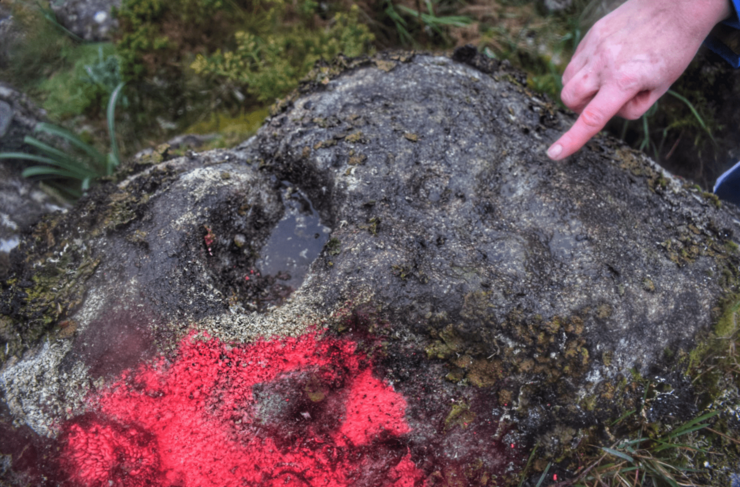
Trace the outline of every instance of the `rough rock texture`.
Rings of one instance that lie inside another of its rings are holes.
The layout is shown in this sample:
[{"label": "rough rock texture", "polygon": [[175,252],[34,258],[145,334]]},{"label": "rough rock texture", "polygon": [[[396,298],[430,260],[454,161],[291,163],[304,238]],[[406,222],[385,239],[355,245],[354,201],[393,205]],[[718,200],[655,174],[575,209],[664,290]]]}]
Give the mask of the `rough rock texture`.
[{"label": "rough rock texture", "polygon": [[104,41],[109,40],[113,30],[118,26],[117,20],[112,17],[112,9],[120,6],[122,0],[64,0],[60,2],[51,2],[50,6],[54,11],[60,24],[76,35],[87,41]]},{"label": "rough rock texture", "polygon": [[0,82],[0,150],[4,152],[22,150],[23,146],[23,138],[31,133],[37,124],[46,118],[44,111],[33,104],[27,96],[5,83]]},{"label": "rough rock texture", "polygon": [[[590,427],[633,407],[640,394],[630,371],[669,380],[676,391],[650,412],[652,421],[692,414],[690,387],[674,379],[672,361],[692,346],[695,335],[717,320],[719,302],[736,290],[739,257],[735,252],[740,212],[695,189],[685,187],[642,156],[607,138],[598,138],[566,162],[552,163],[543,152],[571,120],[550,103],[527,92],[520,74],[463,48],[455,58],[387,54],[372,60],[340,60],[315,72],[315,79],[279,105],[257,135],[235,148],[167,160],[164,147],[131,164],[119,183],[109,183],[81,201],[70,214],[43,220],[15,253],[15,276],[3,286],[0,353],[4,364],[0,377],[5,407],[0,418],[0,449],[18,478],[54,472],[56,435],[83,412],[96,412],[93,397],[125,370],[163,354],[169,358],[189,329],[229,342],[249,342],[259,337],[298,336],[317,326],[358,341],[375,360],[374,372],[405,398],[409,432],[396,438],[429,483],[473,485],[517,484],[516,475],[536,441],[542,454],[555,457],[586,438]],[[274,385],[254,391],[306,389],[306,376],[295,374]]]},{"label": "rough rock texture", "polygon": [[[64,209],[63,205],[51,198],[47,193],[40,189],[38,184],[21,177],[21,171],[25,167],[21,161],[0,160],[0,275],[6,275],[8,254],[18,243],[22,232],[38,221],[43,214]],[[6,84],[0,83],[0,152],[24,151],[23,138],[31,133],[36,124],[44,119],[44,112],[33,105],[26,96]]]},{"label": "rough rock texture", "polygon": [[0,4],[0,69],[6,68],[9,58],[12,49],[19,37],[19,33],[17,28],[13,22],[13,18],[12,13],[9,8],[4,5]]}]

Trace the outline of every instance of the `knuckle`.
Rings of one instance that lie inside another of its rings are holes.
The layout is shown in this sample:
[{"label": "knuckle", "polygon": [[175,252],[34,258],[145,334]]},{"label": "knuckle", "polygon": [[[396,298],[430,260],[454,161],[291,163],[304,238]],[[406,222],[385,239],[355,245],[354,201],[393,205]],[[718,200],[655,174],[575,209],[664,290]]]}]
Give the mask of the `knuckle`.
[{"label": "knuckle", "polygon": [[590,128],[594,128],[599,129],[605,125],[606,121],[604,115],[599,110],[592,108],[587,108],[581,113],[580,117],[584,124]]},{"label": "knuckle", "polygon": [[577,107],[580,107],[591,96],[591,92],[587,86],[584,79],[577,79],[572,81],[565,87],[564,87],[561,93],[561,100],[567,107],[575,111]]},{"label": "knuckle", "polygon": [[572,90],[564,89],[563,90],[561,94],[561,100],[568,108],[573,109],[576,103],[575,102],[575,98],[572,92]]},{"label": "knuckle", "polygon": [[617,88],[624,92],[635,91],[637,90],[640,84],[640,78],[637,76],[622,73],[616,77],[615,81]]}]

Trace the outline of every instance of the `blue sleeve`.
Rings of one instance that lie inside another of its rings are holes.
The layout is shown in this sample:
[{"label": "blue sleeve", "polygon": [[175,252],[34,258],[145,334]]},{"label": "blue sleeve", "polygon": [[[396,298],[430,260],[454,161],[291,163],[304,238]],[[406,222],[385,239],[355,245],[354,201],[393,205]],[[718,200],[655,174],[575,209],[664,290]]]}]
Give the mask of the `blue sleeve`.
[{"label": "blue sleeve", "polygon": [[734,8],[734,15],[727,19],[724,23],[736,29],[740,29],[740,19],[738,15],[740,11],[740,0],[731,0]]},{"label": "blue sleeve", "polygon": [[734,8],[733,15],[716,27],[704,43],[708,48],[720,56],[735,68],[740,68],[740,18],[738,14],[740,11],[740,0],[731,0]]}]

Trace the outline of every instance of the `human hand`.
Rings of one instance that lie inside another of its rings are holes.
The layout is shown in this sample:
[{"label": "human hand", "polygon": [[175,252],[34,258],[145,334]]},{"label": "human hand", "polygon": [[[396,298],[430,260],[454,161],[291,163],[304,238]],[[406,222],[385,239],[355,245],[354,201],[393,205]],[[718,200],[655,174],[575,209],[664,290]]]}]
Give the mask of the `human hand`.
[{"label": "human hand", "polygon": [[629,0],[597,22],[589,31],[577,48],[563,75],[562,102],[579,115],[575,124],[548,149],[547,154],[552,160],[560,160],[574,153],[600,131],[614,115],[629,119],[638,119],[663,95],[686,68],[713,27],[732,13],[729,0]]}]

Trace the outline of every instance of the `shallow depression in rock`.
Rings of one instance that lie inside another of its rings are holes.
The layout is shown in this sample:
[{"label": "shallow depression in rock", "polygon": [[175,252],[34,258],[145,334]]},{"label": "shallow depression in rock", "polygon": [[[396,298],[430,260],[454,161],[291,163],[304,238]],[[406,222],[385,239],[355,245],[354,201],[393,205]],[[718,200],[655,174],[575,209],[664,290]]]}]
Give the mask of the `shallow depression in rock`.
[{"label": "shallow depression in rock", "polygon": [[280,283],[294,290],[301,285],[310,265],[319,254],[328,240],[331,229],[321,223],[320,218],[309,199],[299,190],[294,187],[284,183],[281,189],[281,197],[285,207],[285,213],[272,232],[268,240],[259,253],[260,257],[256,262],[256,268],[264,275],[274,276]]}]

